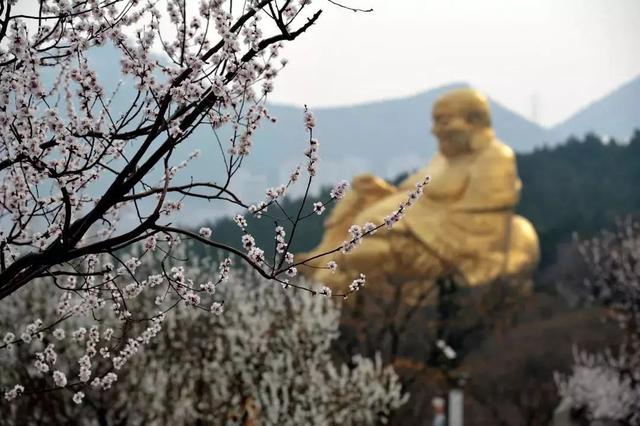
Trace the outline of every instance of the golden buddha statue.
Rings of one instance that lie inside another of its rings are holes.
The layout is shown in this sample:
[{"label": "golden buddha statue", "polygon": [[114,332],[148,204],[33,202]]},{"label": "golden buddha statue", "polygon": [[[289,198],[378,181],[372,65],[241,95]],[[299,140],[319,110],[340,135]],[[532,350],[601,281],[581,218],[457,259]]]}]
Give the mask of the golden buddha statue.
[{"label": "golden buddha statue", "polygon": [[[302,271],[307,277],[344,289],[362,271],[373,288],[381,282],[391,284],[398,281],[423,283],[432,282],[443,275],[452,276],[468,286],[478,286],[503,277],[529,277],[539,259],[539,246],[536,232],[528,220],[513,213],[521,187],[513,151],[496,138],[492,129],[488,101],[483,95],[472,89],[459,89],[447,93],[437,100],[432,110],[433,132],[438,141],[438,151],[427,166],[410,176],[396,187],[377,177],[367,174],[354,177],[351,191],[340,201],[326,221],[323,240],[312,252],[300,255],[298,259],[306,259],[334,249],[349,238],[347,231],[352,224],[362,225],[368,222],[379,224],[407,198],[407,193],[428,174],[431,178],[422,196],[391,229],[382,228],[362,241],[350,254],[334,253],[308,262],[311,267]],[[338,270],[333,272],[325,266],[332,259],[338,263]]]}]

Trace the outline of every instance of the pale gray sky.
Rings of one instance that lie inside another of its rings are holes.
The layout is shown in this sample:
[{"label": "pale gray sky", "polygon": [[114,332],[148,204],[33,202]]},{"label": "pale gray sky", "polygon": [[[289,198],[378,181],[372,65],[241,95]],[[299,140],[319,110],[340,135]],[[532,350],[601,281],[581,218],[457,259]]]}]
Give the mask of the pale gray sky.
[{"label": "pale gray sky", "polygon": [[[312,6],[325,10],[317,24],[285,49],[285,56],[291,61],[276,82],[271,101],[315,107],[347,105],[412,95],[447,83],[468,82],[509,108],[544,125],[556,124],[583,107],[640,74],[640,0],[339,0],[346,4],[375,10],[371,13],[354,13],[330,5],[327,0],[313,0]],[[38,4],[32,0],[21,0],[17,7],[27,9]],[[195,13],[199,0],[186,0]]]},{"label": "pale gray sky", "polygon": [[299,105],[306,103],[313,107],[343,105],[410,95],[447,83],[461,81],[469,82],[509,108],[531,118],[533,101],[537,99],[537,121],[545,125],[555,124],[600,97],[640,74],[640,0],[342,0],[347,4],[364,7],[371,6],[376,10],[369,14],[356,14],[325,5],[325,0],[314,0],[313,6],[320,5],[325,11],[317,25],[287,48],[285,55],[291,62],[277,81],[272,100]]}]

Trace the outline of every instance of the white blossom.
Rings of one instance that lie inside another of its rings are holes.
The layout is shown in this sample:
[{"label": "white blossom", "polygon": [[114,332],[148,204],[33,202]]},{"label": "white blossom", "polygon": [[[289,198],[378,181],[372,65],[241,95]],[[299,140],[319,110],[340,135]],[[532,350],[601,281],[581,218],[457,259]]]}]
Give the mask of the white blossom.
[{"label": "white blossom", "polygon": [[211,281],[208,281],[200,286],[202,290],[203,290],[210,295],[213,295],[215,292],[216,288],[215,284]]},{"label": "white blossom", "polygon": [[74,394],[72,398],[74,403],[79,404],[81,404],[85,396],[84,392],[80,391]]},{"label": "white blossom", "polygon": [[331,199],[332,198],[338,200],[342,199],[345,195],[350,186],[348,182],[344,180],[343,180],[337,184],[330,192]]},{"label": "white blossom", "polygon": [[327,286],[322,286],[319,291],[319,294],[329,297],[333,296],[332,295],[332,289]]},{"label": "white blossom", "polygon": [[289,267],[288,269],[287,267],[286,274],[290,277],[295,277],[297,274],[297,268],[293,267]]},{"label": "white blossom", "polygon": [[293,253],[287,252],[285,255],[285,262],[289,264],[291,264],[295,261],[294,260],[295,257]]},{"label": "white blossom", "polygon": [[239,214],[237,214],[234,216],[234,220],[239,227],[244,230],[247,226],[247,223],[243,216]]},{"label": "white blossom", "polygon": [[214,315],[219,315],[223,313],[224,311],[224,307],[222,303],[218,302],[213,302],[210,309],[212,313],[216,314]]},{"label": "white blossom", "polygon": [[65,387],[67,384],[67,380],[66,375],[62,372],[58,370],[57,370],[53,372],[53,379],[56,386],[61,387]]},{"label": "white blossom", "polygon": [[377,227],[374,223],[368,222],[363,226],[362,231],[363,233],[368,235],[372,235],[376,233],[376,229]]},{"label": "white blossom", "polygon": [[60,328],[56,328],[53,332],[53,336],[58,340],[62,340],[64,339],[66,335],[64,329]]},{"label": "white blossom", "polygon": [[366,279],[364,274],[360,273],[358,278],[354,279],[350,285],[349,284],[349,289],[352,293],[353,292],[360,290],[365,284],[366,283]]},{"label": "white blossom", "polygon": [[315,126],[315,118],[312,112],[308,111],[305,111],[304,120],[305,127],[308,129],[313,129]]},{"label": "white blossom", "polygon": [[4,396],[5,400],[10,401],[20,396],[24,392],[24,388],[23,386],[18,384],[19,385],[15,385],[11,390],[5,391]]},{"label": "white blossom", "polygon": [[15,339],[16,338],[14,334],[10,332],[7,332],[4,337],[3,340],[3,341],[6,345],[10,345]]},{"label": "white blossom", "polygon": [[212,231],[210,228],[206,227],[201,227],[199,230],[199,234],[204,238],[208,238],[212,235]]}]

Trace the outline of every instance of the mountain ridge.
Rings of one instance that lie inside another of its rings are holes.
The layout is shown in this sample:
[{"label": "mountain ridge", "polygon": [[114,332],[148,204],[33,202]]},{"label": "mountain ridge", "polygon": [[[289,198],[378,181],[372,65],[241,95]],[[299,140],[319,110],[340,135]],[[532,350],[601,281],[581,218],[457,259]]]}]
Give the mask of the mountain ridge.
[{"label": "mountain ridge", "polygon": [[[316,191],[321,187],[366,172],[389,178],[414,170],[424,165],[435,152],[437,143],[430,131],[430,111],[435,100],[447,91],[459,87],[469,87],[468,83],[456,82],[407,96],[346,106],[312,108],[318,121],[313,135],[320,140],[320,166],[312,190]],[[549,128],[534,123],[489,97],[494,126],[497,136],[518,153],[526,153],[557,144],[566,139],[568,132],[579,136],[591,132],[608,134],[619,139],[628,138],[635,127],[640,127],[640,77],[626,83],[609,94],[584,107],[576,114],[557,126]],[[309,137],[303,124],[303,107],[269,102],[270,113],[279,120],[274,124],[266,120],[256,133],[251,154],[243,160],[243,167],[234,178],[237,192],[243,199],[257,201],[263,199],[265,188],[285,183],[294,167],[305,163],[304,151],[307,147]],[[194,132],[192,140],[177,147],[175,158],[186,158],[193,149],[200,149],[203,155],[191,163],[184,179],[215,181],[224,179],[224,166],[220,157],[218,144],[212,135],[204,130]],[[92,52],[91,63],[107,90],[113,90],[121,76],[112,72],[113,58],[117,53],[113,47],[103,47]],[[123,104],[135,94],[133,82],[125,78],[122,91],[114,105]],[[193,206],[192,214],[199,219],[211,214],[210,206],[204,202]],[[291,195],[304,190],[294,186]],[[615,132],[607,130],[612,126],[620,127]]]},{"label": "mountain ridge", "polygon": [[[312,108],[318,122],[313,134],[320,140],[320,155],[321,161],[318,174],[314,182],[314,191],[325,185],[331,185],[341,179],[349,179],[358,174],[368,172],[388,179],[423,166],[436,151],[436,139],[430,133],[430,111],[435,100],[444,93],[454,88],[470,86],[465,83],[453,83],[406,97],[370,102],[352,106]],[[307,146],[309,137],[303,125],[303,108],[293,105],[269,103],[269,110],[278,120],[277,124],[266,123],[257,131],[251,155],[246,158],[239,182],[241,192],[249,198],[261,199],[264,188],[286,182],[290,171],[298,164],[303,164],[305,158],[303,153]],[[564,134],[572,117],[559,126],[547,128],[531,122],[488,96],[496,135],[518,153],[526,153],[556,145],[570,136]],[[590,133],[603,134],[596,118],[591,118],[583,128],[571,132],[577,137]],[[610,103],[606,95],[584,108],[578,113],[583,115],[587,111],[603,109],[598,105]],[[631,120],[618,134],[630,137],[635,127],[640,127],[640,117],[637,121]],[[194,174],[206,174],[210,169],[210,162],[205,163],[194,170]],[[627,83],[610,94],[617,96],[631,83]],[[613,111],[614,115],[623,107],[609,106],[605,111]],[[292,195],[303,189],[295,188]]]},{"label": "mountain ridge", "polygon": [[590,132],[620,140],[628,140],[631,136],[634,129],[640,127],[640,75],[624,83],[606,95],[583,107],[567,119],[550,129],[553,136],[556,140],[562,140],[571,136],[578,137]]}]

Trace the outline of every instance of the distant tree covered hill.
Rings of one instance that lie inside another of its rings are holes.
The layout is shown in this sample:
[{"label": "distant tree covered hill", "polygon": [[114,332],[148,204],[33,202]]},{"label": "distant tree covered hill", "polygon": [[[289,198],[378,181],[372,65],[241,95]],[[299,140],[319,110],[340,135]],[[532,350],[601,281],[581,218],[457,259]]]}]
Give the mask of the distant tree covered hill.
[{"label": "distant tree covered hill", "polygon": [[541,237],[543,264],[554,258],[557,243],[570,239],[573,231],[585,237],[603,228],[610,227],[617,217],[640,213],[640,131],[635,131],[628,144],[620,144],[613,140],[605,143],[596,135],[587,135],[581,140],[573,138],[554,148],[537,150],[532,153],[518,155],[519,173],[523,183],[522,197],[516,211],[532,221]]},{"label": "distant tree covered hill", "polygon": [[[531,153],[517,155],[518,167],[523,186],[520,202],[517,207],[517,212],[532,221],[540,236],[543,267],[555,258],[556,248],[559,243],[570,240],[573,233],[588,236],[603,228],[610,227],[617,217],[640,213],[640,131],[635,131],[629,144],[620,144],[613,140],[604,143],[597,135],[587,135],[582,139],[570,138],[564,143],[551,148],[539,149]],[[313,215],[301,224],[296,232],[300,237],[293,248],[296,252],[309,250],[319,243],[322,236],[324,220],[330,212],[331,205],[322,216]],[[274,243],[273,230],[276,225],[274,221],[267,218],[257,220],[249,218],[249,230],[268,254]],[[218,221],[212,225],[219,241],[236,247],[240,246],[241,232],[229,217]],[[301,199],[287,199],[281,204],[288,212],[298,211]],[[308,199],[306,210],[311,209],[312,203],[321,200],[326,201],[328,197],[328,187],[319,196]],[[288,230],[286,222],[278,222],[283,226]],[[278,214],[273,207],[271,212]]]}]

